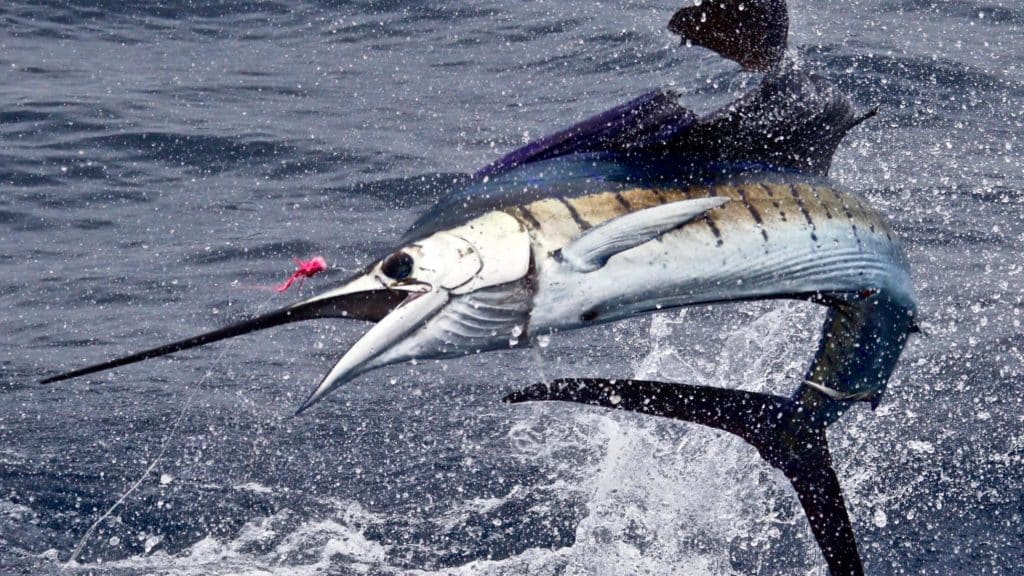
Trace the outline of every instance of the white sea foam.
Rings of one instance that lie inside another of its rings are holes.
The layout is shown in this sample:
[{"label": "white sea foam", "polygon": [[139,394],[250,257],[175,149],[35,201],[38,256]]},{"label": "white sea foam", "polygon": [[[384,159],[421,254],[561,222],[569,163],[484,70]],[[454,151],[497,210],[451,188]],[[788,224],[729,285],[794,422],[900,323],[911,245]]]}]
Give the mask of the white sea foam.
[{"label": "white sea foam", "polygon": [[[385,564],[387,548],[365,538],[360,527],[379,519],[353,502],[334,502],[324,507],[335,512],[330,517],[311,520],[298,519],[293,511],[284,509],[270,516],[248,522],[231,541],[207,537],[195,543],[183,552],[171,555],[161,550],[146,556],[102,563],[104,570],[116,569],[171,576],[220,575],[234,575],[247,576],[285,574],[300,576],[329,573],[362,573]],[[66,565],[69,571],[97,569],[100,565]]]},{"label": "white sea foam", "polygon": [[[755,563],[758,555],[770,553],[784,529],[804,542],[802,558],[791,559],[790,565],[802,571],[814,571],[821,561],[799,507],[785,477],[762,462],[755,450],[733,436],[696,426],[643,416],[574,407],[561,409],[556,418],[541,418],[542,408],[534,408],[530,416],[509,431],[511,446],[525,457],[550,459],[561,477],[574,478],[573,489],[579,491],[587,504],[587,515],[577,524],[575,545],[538,559],[530,555],[506,560],[501,568],[491,570],[476,564],[472,574],[502,574],[511,565],[532,572],[577,575],[624,573],[634,574],[733,575],[731,556],[742,556]],[[813,314],[798,306],[782,306],[765,313],[748,312],[752,317],[724,340],[717,360],[694,360],[677,347],[686,343],[684,315],[654,317],[650,328],[651,351],[638,362],[635,377],[788,393],[803,367],[801,357],[789,348],[802,345],[800,337]],[[579,443],[594,453],[593,465],[577,468],[578,462],[563,463],[550,457],[558,448]]]},{"label": "white sea foam", "polygon": [[259,494],[273,494],[273,489],[256,482],[248,482],[234,487],[237,490],[247,491]]}]

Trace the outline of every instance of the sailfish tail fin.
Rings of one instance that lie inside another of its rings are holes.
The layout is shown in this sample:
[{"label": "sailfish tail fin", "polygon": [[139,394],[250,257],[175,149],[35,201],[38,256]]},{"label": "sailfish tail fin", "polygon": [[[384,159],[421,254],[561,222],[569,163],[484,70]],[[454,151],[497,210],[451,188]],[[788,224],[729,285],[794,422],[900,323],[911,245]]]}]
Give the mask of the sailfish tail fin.
[{"label": "sailfish tail fin", "polygon": [[772,395],[711,387],[649,381],[596,379],[566,379],[533,385],[507,395],[504,401],[512,403],[535,401],[563,401],[637,412],[691,422],[723,430],[739,436],[755,447],[766,461],[783,472],[790,481],[807,516],[816,539],[833,576],[858,576],[864,573],[841,487],[833,467],[824,427],[815,425],[802,418],[799,406],[790,399]]}]

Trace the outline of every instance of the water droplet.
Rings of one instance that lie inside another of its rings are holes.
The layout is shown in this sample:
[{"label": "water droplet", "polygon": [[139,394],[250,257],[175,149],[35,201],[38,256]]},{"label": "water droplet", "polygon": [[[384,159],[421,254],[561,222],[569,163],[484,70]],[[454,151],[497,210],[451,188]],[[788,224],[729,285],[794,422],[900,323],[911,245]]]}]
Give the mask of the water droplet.
[{"label": "water droplet", "polygon": [[934,453],[934,446],[931,442],[923,441],[912,440],[907,442],[907,447],[914,452],[930,454]]},{"label": "water droplet", "polygon": [[875,526],[879,528],[883,528],[887,525],[888,521],[886,513],[880,509],[876,509],[873,515],[873,522]]},{"label": "water droplet", "polygon": [[163,536],[151,536],[146,539],[144,546],[144,553],[149,554],[153,549],[156,546],[163,540]]}]

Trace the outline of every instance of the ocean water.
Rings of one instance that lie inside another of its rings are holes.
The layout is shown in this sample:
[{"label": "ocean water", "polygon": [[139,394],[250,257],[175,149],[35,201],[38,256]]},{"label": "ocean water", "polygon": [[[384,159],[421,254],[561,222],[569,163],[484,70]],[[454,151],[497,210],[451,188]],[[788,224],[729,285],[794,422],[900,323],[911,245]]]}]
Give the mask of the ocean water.
[{"label": "ocean water", "polygon": [[[329,320],[288,326],[77,380],[39,386],[40,377],[215,327],[299,297],[267,290],[290,272],[293,258],[324,254],[333,269],[305,283],[301,295],[331,286],[391,246],[411,222],[459,178],[526,141],[660,86],[674,86],[692,109],[705,112],[738,96],[757,82],[703,49],[680,47],[664,27],[678,3],[546,1],[163,2],[10,2],[0,8],[0,574],[728,575],[826,573],[805,519],[786,481],[740,440],[667,420],[560,405],[506,406],[502,395],[541,378],[578,375],[635,376],[788,393],[814,349],[823,312],[804,303],[761,303],[695,308],[556,337],[542,348],[389,368],[361,377],[297,419],[291,413],[366,324]],[[836,155],[832,176],[883,209],[906,244],[921,302],[923,334],[913,338],[878,410],[858,406],[830,430],[830,441],[869,574],[1024,574],[1024,258],[1024,6],[1015,0],[793,0],[791,42],[804,62],[839,84],[861,107],[881,106],[880,116],[851,133]],[[142,476],[141,485],[82,543],[86,530]]]}]

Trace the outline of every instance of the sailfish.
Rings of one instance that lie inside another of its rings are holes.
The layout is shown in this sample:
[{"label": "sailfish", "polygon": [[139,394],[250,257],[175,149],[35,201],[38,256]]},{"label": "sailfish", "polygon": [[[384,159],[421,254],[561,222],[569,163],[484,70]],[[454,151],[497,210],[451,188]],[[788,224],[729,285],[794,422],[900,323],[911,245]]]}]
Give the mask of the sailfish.
[{"label": "sailfish", "polygon": [[799,299],[828,307],[820,342],[803,378],[789,397],[689,384],[600,378],[564,379],[526,387],[505,397],[508,402],[565,401],[644,413],[722,429],[742,438],[791,481],[832,575],[863,574],[862,562],[828,445],[825,429],[859,401],[877,406],[910,334],[916,330],[916,301],[907,258],[887,219],[860,196],[827,178],[833,155],[846,133],[875,112],[861,112],[829,81],[804,69],[787,50],[788,18],[785,0],[713,0],[680,9],[668,26],[687,43],[707,48],[762,76],[756,88],[723,108],[700,116],[679,103],[680,95],[672,90],[654,90],[516,150],[481,169],[422,215],[390,252],[335,288],[278,310],[204,334],[44,379],[52,383],[287,323],[320,318],[348,318],[374,323],[330,370],[297,411],[305,411],[341,385],[376,368],[415,359],[445,358],[531,345],[536,337],[687,306],[764,299]]}]

